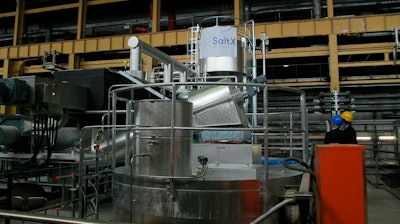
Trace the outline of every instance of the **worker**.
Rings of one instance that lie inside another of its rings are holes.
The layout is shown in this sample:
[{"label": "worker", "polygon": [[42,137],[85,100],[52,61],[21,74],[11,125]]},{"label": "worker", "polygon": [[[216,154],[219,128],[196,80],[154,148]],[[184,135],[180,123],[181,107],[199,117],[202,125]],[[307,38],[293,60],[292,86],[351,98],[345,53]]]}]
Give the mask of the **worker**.
[{"label": "worker", "polygon": [[353,114],[349,111],[344,111],[341,115],[341,116],[343,119],[343,123],[342,127],[343,133],[343,138],[341,142],[343,144],[358,144],[357,139],[357,135],[355,130],[352,125],[353,119]]},{"label": "worker", "polygon": [[330,131],[326,132],[324,140],[324,144],[337,143],[341,143],[343,138],[343,131],[340,129],[343,124],[344,120],[343,119],[340,115],[336,114],[338,115],[333,116],[330,123],[331,123],[331,127],[332,129]]}]

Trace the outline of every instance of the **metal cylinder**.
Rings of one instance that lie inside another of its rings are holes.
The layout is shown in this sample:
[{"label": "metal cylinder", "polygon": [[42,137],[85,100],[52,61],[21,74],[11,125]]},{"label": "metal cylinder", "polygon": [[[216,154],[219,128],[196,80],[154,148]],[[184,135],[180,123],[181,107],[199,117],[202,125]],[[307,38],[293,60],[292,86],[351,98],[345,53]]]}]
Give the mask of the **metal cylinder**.
[{"label": "metal cylinder", "polygon": [[135,169],[135,173],[140,175],[163,176],[173,176],[184,177],[191,176],[190,154],[192,139],[192,130],[186,130],[177,127],[192,127],[193,106],[191,102],[177,101],[174,103],[168,100],[143,100],[134,103],[134,123],[137,127],[134,134],[135,148],[133,156],[133,165]]},{"label": "metal cylinder", "polygon": [[[113,190],[113,204],[114,206],[113,221],[139,223],[192,223],[196,224],[205,223],[248,223],[262,213],[262,200],[260,192],[260,182],[257,180],[230,180],[220,181],[216,180],[188,179],[175,179],[173,180],[165,179],[135,178],[129,179],[129,167],[120,167],[115,171]],[[132,211],[129,210],[131,204]],[[131,201],[129,197],[132,196]]]},{"label": "metal cylinder", "polygon": [[[125,166],[116,168],[113,180],[113,215],[112,220],[116,222],[125,222],[143,224],[149,223],[202,224],[206,223],[213,224],[247,224],[254,220],[263,213],[264,206],[271,207],[278,202],[284,190],[284,186],[297,184],[302,176],[300,171],[289,171],[281,172],[286,168],[277,168],[269,181],[272,190],[268,201],[263,200],[263,178],[245,178],[242,173],[244,168],[236,169],[229,167],[210,170],[204,178],[190,178],[182,179],[131,176],[131,167]],[[267,223],[278,223],[278,214],[267,218]],[[219,179],[219,174],[226,178]],[[246,169],[255,169],[251,166]]]}]

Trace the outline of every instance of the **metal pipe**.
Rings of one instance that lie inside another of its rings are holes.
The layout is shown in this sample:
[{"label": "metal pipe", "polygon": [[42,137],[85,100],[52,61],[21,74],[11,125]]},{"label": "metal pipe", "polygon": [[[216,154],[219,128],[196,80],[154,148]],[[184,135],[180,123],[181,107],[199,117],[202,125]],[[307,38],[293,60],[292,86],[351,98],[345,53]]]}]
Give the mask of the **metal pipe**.
[{"label": "metal pipe", "polygon": [[[4,210],[0,210],[0,217],[5,218],[16,220],[29,221],[41,223],[62,224],[106,224],[111,222],[104,222],[92,220],[88,221],[83,221],[80,219],[64,217],[63,218],[49,215],[48,214],[44,215],[32,214],[33,213]],[[112,222],[115,223],[119,223],[117,222]]]},{"label": "metal pipe", "polygon": [[301,119],[302,133],[302,137],[303,155],[303,161],[306,162],[308,161],[308,156],[309,158],[308,151],[308,113],[306,105],[306,98],[305,93],[302,93],[300,96],[301,114]]},{"label": "metal pipe", "polygon": [[265,54],[266,49],[265,47],[267,38],[265,32],[263,32],[261,33],[262,49],[262,60],[263,64],[262,69],[264,76],[266,73],[266,52]]},{"label": "metal pipe", "polygon": [[[134,77],[130,75],[123,71],[117,71],[116,73],[121,75],[131,81],[136,84],[143,85],[144,85],[144,84]],[[161,99],[168,99],[157,91],[151,88],[143,88],[146,89],[148,91]]]},{"label": "metal pipe", "polygon": [[128,39],[128,46],[135,51],[141,51],[146,54],[158,60],[163,63],[168,64],[174,64],[174,68],[178,70],[183,72],[186,71],[188,75],[195,76],[196,72],[187,66],[180,62],[174,59],[168,55],[154,47],[142,41],[141,41],[138,37],[134,36]]},{"label": "metal pipe", "polygon": [[257,219],[251,222],[251,224],[256,224],[260,223],[269,216],[280,209],[280,208],[285,206],[289,204],[295,203],[297,201],[293,198],[288,198],[290,199],[285,199],[285,200],[277,204],[265,213],[257,218]]},{"label": "metal pipe", "polygon": [[85,212],[85,204],[87,204],[83,201],[87,199],[84,196],[83,186],[84,182],[84,172],[83,174],[84,166],[84,150],[80,147],[82,147],[80,144],[79,148],[80,152],[79,153],[79,172],[78,181],[79,185],[78,192],[79,195],[78,196],[79,199],[78,204],[79,214],[79,218],[84,218]]},{"label": "metal pipe", "polygon": [[140,70],[141,54],[141,48],[130,48],[130,63],[129,65],[130,71],[138,71]]},{"label": "metal pipe", "polygon": [[171,124],[170,135],[170,140],[171,138],[170,145],[170,165],[171,163],[170,172],[171,176],[174,176],[175,167],[174,158],[176,158],[175,151],[175,125],[176,107],[176,103],[175,86],[173,86],[172,91],[171,111],[170,124]]},{"label": "metal pipe", "polygon": [[[253,65],[252,70],[252,78],[254,81],[257,77],[257,68],[256,51],[256,47],[255,28],[255,24],[254,20],[251,20],[252,34],[252,61]],[[253,127],[256,127],[258,122],[257,121],[257,115],[256,117],[257,109],[257,94],[255,94],[252,98],[252,107],[253,105],[252,112],[253,114],[252,119],[252,123]],[[257,138],[253,136],[252,141],[253,145],[257,143]]]},{"label": "metal pipe", "polygon": [[397,50],[399,47],[400,46],[398,34],[398,28],[396,28],[394,29],[395,41],[395,45],[393,49],[393,59],[394,65],[396,65],[397,59]]},{"label": "metal pipe", "polygon": [[[264,133],[264,161],[265,159],[264,168],[264,173],[263,190],[262,194],[263,192],[264,203],[267,203],[269,200],[269,171],[268,158],[269,152],[268,143],[269,145],[268,134],[269,127],[268,124],[268,88],[267,84],[264,88],[263,95],[263,112],[264,110],[263,117],[264,123],[263,128],[265,128]],[[266,209],[269,206],[265,205],[264,205]],[[254,136],[255,139],[257,139],[257,136]]]},{"label": "metal pipe", "polygon": [[376,100],[366,101],[361,101],[355,100],[355,102],[353,103],[357,108],[357,106],[368,105],[387,105],[400,104],[400,101],[398,100],[378,100],[374,101]]},{"label": "metal pipe", "polygon": [[314,19],[320,19],[321,17],[321,0],[313,0],[313,15]]}]

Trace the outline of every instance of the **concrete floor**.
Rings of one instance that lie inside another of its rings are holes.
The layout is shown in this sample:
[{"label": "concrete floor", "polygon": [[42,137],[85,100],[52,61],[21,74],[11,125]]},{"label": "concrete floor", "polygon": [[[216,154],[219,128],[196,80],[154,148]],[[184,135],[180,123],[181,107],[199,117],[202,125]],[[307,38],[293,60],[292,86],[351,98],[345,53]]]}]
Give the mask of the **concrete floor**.
[{"label": "concrete floor", "polygon": [[368,224],[396,224],[400,223],[400,200],[392,194],[380,187],[376,188],[371,184],[367,182],[367,190],[368,212]]}]

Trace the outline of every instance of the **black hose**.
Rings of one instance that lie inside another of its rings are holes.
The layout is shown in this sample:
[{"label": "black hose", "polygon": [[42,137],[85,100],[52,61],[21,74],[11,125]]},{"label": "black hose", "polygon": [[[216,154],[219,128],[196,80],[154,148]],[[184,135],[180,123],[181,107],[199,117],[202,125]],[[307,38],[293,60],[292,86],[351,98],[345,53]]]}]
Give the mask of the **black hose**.
[{"label": "black hose", "polygon": [[[307,163],[306,163],[300,159],[296,157],[286,157],[288,158],[284,158],[282,162],[283,166],[289,169],[296,170],[304,172],[309,173],[313,176],[315,177],[315,173],[314,172]],[[295,161],[304,167],[306,168],[304,168],[294,166],[290,166],[287,162],[293,160]]]}]

